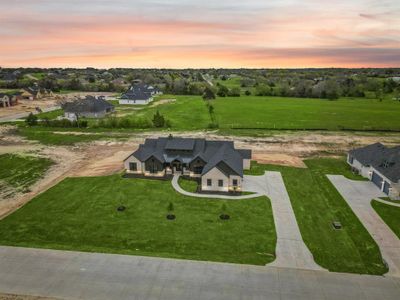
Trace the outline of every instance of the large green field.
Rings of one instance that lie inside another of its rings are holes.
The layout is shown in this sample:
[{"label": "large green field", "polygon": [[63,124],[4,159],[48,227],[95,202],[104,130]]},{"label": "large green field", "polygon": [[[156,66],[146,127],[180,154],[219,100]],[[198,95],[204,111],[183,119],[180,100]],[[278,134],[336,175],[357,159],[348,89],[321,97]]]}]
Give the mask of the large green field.
[{"label": "large green field", "polygon": [[[314,130],[318,129],[327,130],[400,130],[400,103],[390,100],[378,101],[374,99],[354,98],[344,98],[334,101],[318,99],[269,97],[244,96],[238,97],[217,98],[211,102],[214,107],[214,113],[220,129],[264,129]],[[171,121],[173,130],[190,130],[207,128],[211,121],[205,101],[199,96],[173,96],[178,101],[153,107],[147,107],[141,110],[132,112],[131,117],[139,116],[151,119],[157,109]]]},{"label": "large green field", "polygon": [[[254,174],[263,174],[265,170],[280,171],[283,176],[303,239],[313,255],[316,262],[331,271],[372,274],[384,274],[387,270],[383,263],[379,248],[370,235],[344,200],[327,178],[325,174],[341,174],[353,179],[359,178],[350,171],[344,160],[332,159],[314,159],[305,161],[308,168],[298,168],[269,165],[261,165],[253,163],[252,168],[249,173]],[[340,230],[333,230],[332,221],[340,221],[344,227]]]},{"label": "large green field", "polygon": [[[379,215],[384,221],[399,238],[400,240],[400,207],[396,207],[391,205],[386,204],[373,200],[371,203],[372,206]],[[397,203],[400,203],[398,200]]]},{"label": "large green field", "polygon": [[[0,244],[6,245],[102,252],[142,255],[263,265],[275,259],[276,236],[270,201],[265,197],[248,200],[230,201],[192,198],[176,193],[170,182],[145,179],[125,179],[118,175],[102,177],[68,178],[37,197],[14,213],[0,221]],[[231,220],[223,221],[219,219],[222,203],[226,204]],[[170,221],[166,219],[169,202],[173,203],[176,220]],[[119,205],[127,206],[124,212],[116,211]]]},{"label": "large green field", "polygon": [[315,129],[338,130],[344,129],[361,130],[386,130],[391,129],[400,130],[400,119],[398,116],[400,109],[400,103],[392,101],[379,102],[375,100],[367,99],[342,99],[335,101],[331,101],[319,99],[285,98],[273,97],[236,97],[231,98],[218,98],[214,103],[217,119],[221,128],[243,128],[294,129]]}]

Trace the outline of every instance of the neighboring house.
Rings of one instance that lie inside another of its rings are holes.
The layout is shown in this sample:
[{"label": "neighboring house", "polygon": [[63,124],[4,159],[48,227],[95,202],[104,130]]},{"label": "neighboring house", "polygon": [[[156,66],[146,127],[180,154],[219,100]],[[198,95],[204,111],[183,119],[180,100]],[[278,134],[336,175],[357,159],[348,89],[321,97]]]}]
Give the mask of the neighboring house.
[{"label": "neighboring house", "polygon": [[393,199],[400,199],[400,146],[389,148],[380,143],[376,143],[368,146],[349,151],[347,161],[354,171],[358,173],[362,176],[372,181],[382,191]]},{"label": "neighboring house", "polygon": [[172,174],[180,174],[201,179],[201,191],[217,191],[221,192],[240,191],[242,186],[243,174],[243,169],[250,169],[251,150],[241,150],[235,149],[233,141],[209,141],[204,139],[182,138],[177,138],[170,136],[168,138],[146,139],[144,144],[140,144],[139,148],[124,160],[125,169],[127,173],[141,174],[145,176],[152,176],[161,177]]},{"label": "neighboring house", "polygon": [[49,97],[53,97],[54,95],[52,91],[48,89],[42,88],[36,85],[33,86],[25,89],[21,91],[21,97],[22,99],[31,100],[41,99]]},{"label": "neighboring house", "polygon": [[2,93],[0,93],[0,106],[3,107],[10,107],[11,105],[10,100],[10,96],[6,94]]},{"label": "neighboring house", "polygon": [[156,95],[161,94],[161,91],[156,87],[150,85],[140,84],[135,84],[130,87],[127,92],[124,93],[119,101],[119,104],[129,104],[133,105],[137,104],[141,105],[145,105],[153,101],[153,97]]},{"label": "neighboring house", "polygon": [[0,107],[8,107],[13,106],[18,104],[18,94],[10,94],[0,93]]},{"label": "neighboring house", "polygon": [[79,117],[100,118],[104,116],[109,113],[114,112],[114,106],[108,102],[101,98],[97,98],[92,96],[86,96],[86,99],[79,99],[72,102],[68,102],[62,105],[64,112],[64,117],[71,120],[75,120]]}]

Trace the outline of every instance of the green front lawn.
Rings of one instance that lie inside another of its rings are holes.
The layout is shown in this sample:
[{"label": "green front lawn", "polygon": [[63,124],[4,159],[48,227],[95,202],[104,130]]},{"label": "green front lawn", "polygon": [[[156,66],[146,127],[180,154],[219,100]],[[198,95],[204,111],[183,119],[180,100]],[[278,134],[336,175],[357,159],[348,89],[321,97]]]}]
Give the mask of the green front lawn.
[{"label": "green front lawn", "polygon": [[181,188],[186,191],[194,193],[197,192],[198,184],[199,183],[195,180],[187,179],[188,178],[179,177],[178,183]]},{"label": "green front lawn", "polygon": [[24,155],[4,154],[0,156],[0,189],[2,185],[1,182],[4,182],[5,184],[14,188],[18,191],[23,191],[40,179],[53,163],[50,159],[42,158]]},{"label": "green front lawn", "polygon": [[[101,252],[117,253],[239,263],[263,265],[274,260],[276,236],[270,201],[265,197],[247,200],[230,201],[192,198],[177,193],[171,186],[171,182],[146,179],[125,179],[117,175],[102,177],[68,178],[37,197],[20,209],[0,222],[0,244],[5,245]],[[227,207],[227,212],[232,218],[227,221],[220,220],[221,206],[224,202]],[[170,221],[166,219],[169,202],[173,203],[176,220]],[[123,212],[116,211],[121,204],[127,207]]]},{"label": "green front lawn", "polygon": [[371,203],[372,206],[382,219],[391,229],[398,237],[400,240],[400,207],[396,207],[391,205],[389,205],[373,200]]},{"label": "green front lawn", "polygon": [[[297,168],[280,166],[252,164],[252,168],[249,173],[256,174],[263,174],[265,170],[280,171],[283,176],[303,239],[313,255],[316,262],[331,271],[370,274],[384,274],[387,270],[383,263],[379,248],[348,205],[328,179],[325,174],[341,174],[352,179],[360,179],[359,175],[354,175],[343,160],[333,159],[313,159],[304,161],[308,168]],[[344,227],[340,230],[333,230],[332,221],[340,221]]]}]

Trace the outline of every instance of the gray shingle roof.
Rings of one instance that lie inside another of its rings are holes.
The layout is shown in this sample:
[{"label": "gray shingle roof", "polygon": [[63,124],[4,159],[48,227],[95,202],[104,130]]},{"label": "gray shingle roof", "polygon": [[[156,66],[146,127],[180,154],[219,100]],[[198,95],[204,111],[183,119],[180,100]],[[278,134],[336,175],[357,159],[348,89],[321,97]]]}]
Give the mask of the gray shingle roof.
[{"label": "gray shingle roof", "polygon": [[400,146],[389,148],[380,143],[376,143],[368,146],[349,151],[349,154],[362,164],[371,166],[393,182],[398,182],[400,179]]},{"label": "gray shingle roof", "polygon": [[84,99],[80,99],[73,102],[69,102],[65,103],[62,107],[65,112],[72,113],[93,113],[106,111],[112,109],[114,106],[108,102],[103,99],[96,98],[92,96],[86,96],[86,98]]},{"label": "gray shingle roof", "polygon": [[121,96],[121,99],[138,100],[147,100],[151,98],[152,96],[156,91],[156,89],[152,86],[147,85],[143,84],[136,84],[132,86]]},{"label": "gray shingle roof", "polygon": [[187,138],[168,138],[165,148],[167,150],[192,150],[194,149],[195,141],[194,139]]},{"label": "gray shingle roof", "polygon": [[132,155],[142,162],[153,156],[163,163],[169,163],[175,160],[185,163],[189,163],[199,157],[206,162],[202,175],[206,173],[215,167],[217,167],[223,172],[228,175],[233,174],[243,176],[243,158],[247,159],[251,158],[251,150],[235,150],[233,141],[208,141],[204,139],[178,138],[170,137],[168,138],[146,139],[144,144],[141,144],[138,149]]}]

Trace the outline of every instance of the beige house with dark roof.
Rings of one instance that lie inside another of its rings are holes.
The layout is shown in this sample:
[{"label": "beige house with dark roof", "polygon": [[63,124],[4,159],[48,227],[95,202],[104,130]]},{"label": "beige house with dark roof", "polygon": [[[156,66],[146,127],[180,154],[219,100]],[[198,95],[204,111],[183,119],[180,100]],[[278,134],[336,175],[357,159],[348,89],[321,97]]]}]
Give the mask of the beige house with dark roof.
[{"label": "beige house with dark roof", "polygon": [[184,175],[200,179],[201,191],[213,191],[222,192],[241,191],[243,175],[243,170],[250,168],[251,150],[243,149],[235,149],[233,141],[211,141],[203,139],[181,138],[176,138],[171,136],[167,138],[146,139],[144,144],[141,144],[138,149],[125,159],[124,163],[127,174],[140,174],[146,176],[157,177],[161,177],[174,174]]}]

